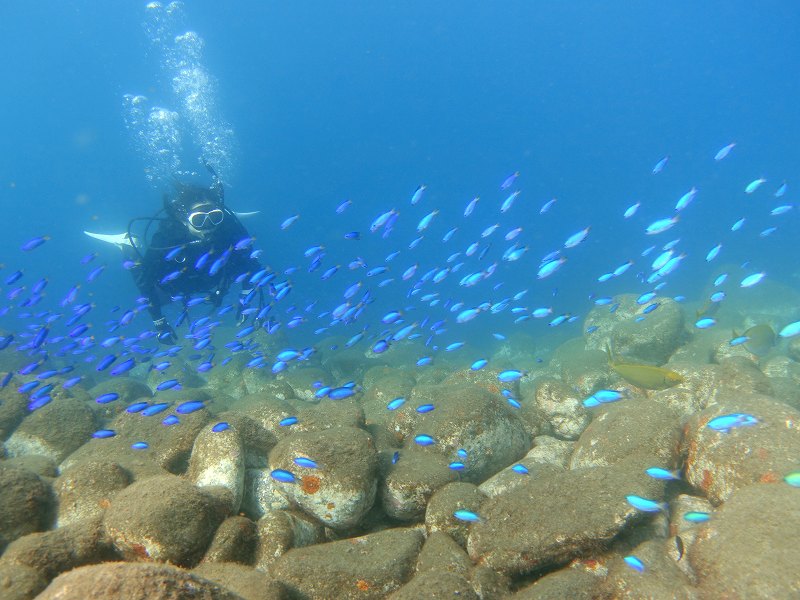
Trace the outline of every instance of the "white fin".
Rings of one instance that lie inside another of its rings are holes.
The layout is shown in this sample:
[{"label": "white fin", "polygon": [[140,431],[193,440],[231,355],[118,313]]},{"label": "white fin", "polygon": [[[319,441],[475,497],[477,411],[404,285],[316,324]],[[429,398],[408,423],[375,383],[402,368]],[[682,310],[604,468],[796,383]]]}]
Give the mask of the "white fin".
[{"label": "white fin", "polygon": [[248,217],[256,215],[260,213],[260,211],[242,212],[235,212],[234,210],[234,214],[238,217]]},{"label": "white fin", "polygon": [[125,246],[135,247],[136,242],[136,238],[131,238],[128,233],[112,234],[102,234],[85,231],[83,232],[88,236],[101,241],[119,246],[121,248]]}]

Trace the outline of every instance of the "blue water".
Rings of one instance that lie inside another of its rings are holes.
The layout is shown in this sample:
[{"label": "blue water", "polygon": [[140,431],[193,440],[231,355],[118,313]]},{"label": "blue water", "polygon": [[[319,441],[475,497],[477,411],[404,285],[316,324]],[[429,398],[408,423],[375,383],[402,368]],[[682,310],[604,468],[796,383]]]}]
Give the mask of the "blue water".
[{"label": "blue water", "polygon": [[[292,344],[309,345],[328,333],[349,337],[369,324],[371,335],[380,333],[379,317],[388,310],[414,306],[413,320],[449,318],[449,329],[441,344],[490,331],[547,333],[546,320],[513,324],[514,316],[483,314],[460,330],[442,303],[463,301],[468,308],[531,290],[516,306],[553,307],[553,314],[585,315],[593,305],[589,296],[651,290],[637,279],[659,251],[640,259],[643,249],[678,238],[687,258],[661,293],[703,302],[702,289],[723,270],[731,271],[730,288],[751,272],[766,271],[770,280],[793,284],[797,212],[769,217],[772,207],[794,201],[800,151],[798,48],[792,37],[800,22],[797,6],[786,2],[671,3],[393,2],[238,2],[235,9],[200,0],[187,4],[171,36],[194,30],[205,41],[201,62],[217,83],[205,89],[217,107],[212,118],[230,124],[234,141],[223,176],[231,208],[261,213],[244,221],[270,265],[279,272],[296,265],[292,292],[274,314],[318,300],[303,325],[290,333]],[[147,37],[145,3],[56,2],[5,5],[0,30],[4,61],[3,134],[0,138],[0,201],[3,207],[2,276],[23,268],[26,286],[45,275],[51,280],[39,309],[55,309],[70,286],[82,282],[78,302],[96,302],[91,321],[101,330],[113,306],[131,308],[138,294],[117,250],[84,237],[82,231],[123,232],[130,218],[155,214],[169,183],[144,176],[148,161],[124,124],[124,95],[146,95],[150,105],[181,111],[156,45]],[[415,281],[498,222],[486,259],[474,258],[440,284],[426,283],[417,297],[405,298]],[[359,321],[314,335],[315,330],[330,326],[330,316],[316,316],[341,304],[344,289],[359,280],[375,297]],[[553,277],[537,282],[538,260],[585,226],[592,226],[589,239],[565,254],[569,261]],[[656,219],[672,215],[675,201],[694,185],[700,192],[674,229],[658,236],[644,236],[644,227]],[[530,249],[520,262],[503,263],[504,233],[519,225],[526,230],[516,241]],[[368,231],[373,218],[393,207],[402,212],[396,228],[386,240]],[[358,255],[372,268],[400,249],[387,275],[369,279],[346,265]],[[498,260],[497,273],[471,289],[458,287],[458,279]],[[188,142],[181,152],[181,170],[198,172],[207,184],[198,149]],[[435,208],[440,211],[417,250],[407,249],[420,218]],[[303,250],[318,243],[327,246],[322,268],[308,275]],[[18,320],[15,302],[3,300],[11,309],[1,325],[14,332],[37,324],[36,319]],[[599,285],[595,278],[628,260],[637,262],[624,277]],[[30,254],[18,250],[23,241],[43,234],[52,238]],[[501,201],[515,188],[522,193],[507,215],[498,213]],[[708,266],[703,257],[717,242],[725,245],[718,261]],[[84,281],[89,267],[102,264],[109,267],[93,284]],[[768,182],[752,196],[744,194],[744,186],[762,175]],[[419,184],[429,186],[421,203],[412,207],[408,201]],[[421,265],[415,278],[401,283],[399,274],[414,262]],[[713,155],[731,141],[738,144],[725,160],[715,163]],[[440,304],[431,308],[418,299],[427,292],[440,292]],[[479,207],[468,220],[461,213],[472,197],[481,196]],[[320,272],[338,263],[343,267],[330,281],[319,281]],[[643,205],[635,217],[624,221],[622,211],[637,200]],[[522,174],[508,193],[498,187],[515,170]],[[779,200],[771,195],[784,179],[790,192]],[[559,199],[549,213],[540,216],[538,208],[553,197]],[[665,154],[671,157],[662,174],[650,172]],[[278,224],[295,213],[301,218],[284,232]],[[80,258],[93,251],[100,254],[90,266],[80,265]],[[354,205],[340,216],[333,209],[346,198]],[[729,227],[744,215],[748,223],[736,234]],[[459,230],[448,244],[440,239],[455,224]],[[757,234],[771,224],[779,229],[766,239]],[[342,238],[349,231],[361,231],[361,242]],[[384,277],[395,277],[395,283],[377,288]],[[143,313],[137,331],[150,326]],[[580,321],[567,325],[580,334]]]}]

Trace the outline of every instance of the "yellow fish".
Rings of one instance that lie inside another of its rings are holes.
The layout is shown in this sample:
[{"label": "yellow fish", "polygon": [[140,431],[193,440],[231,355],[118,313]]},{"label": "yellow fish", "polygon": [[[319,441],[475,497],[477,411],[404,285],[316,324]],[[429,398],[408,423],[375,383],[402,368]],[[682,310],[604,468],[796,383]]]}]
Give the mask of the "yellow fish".
[{"label": "yellow fish", "polygon": [[614,359],[611,349],[607,345],[608,363],[611,368],[624,379],[635,386],[645,389],[652,390],[661,390],[670,388],[683,382],[683,378],[678,372],[663,368],[649,365],[621,362]]},{"label": "yellow fish", "polygon": [[[743,344],[746,350],[757,356],[763,356],[769,353],[770,349],[774,346],[776,335],[773,329],[768,324],[760,324],[749,328],[743,334],[748,340]],[[735,337],[739,337],[734,330]]]}]

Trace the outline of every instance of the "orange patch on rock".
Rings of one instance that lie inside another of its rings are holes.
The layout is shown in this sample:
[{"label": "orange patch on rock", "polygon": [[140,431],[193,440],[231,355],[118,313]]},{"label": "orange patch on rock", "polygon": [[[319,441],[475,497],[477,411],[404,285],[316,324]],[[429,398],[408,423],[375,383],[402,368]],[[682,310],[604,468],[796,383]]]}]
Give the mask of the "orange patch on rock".
[{"label": "orange patch on rock", "polygon": [[98,504],[102,509],[106,509],[110,507],[112,503],[106,498],[102,498],[104,499],[99,500]]},{"label": "orange patch on rock", "polygon": [[361,591],[367,591],[371,588],[368,582],[362,579],[363,580],[358,580],[356,583],[356,587]]},{"label": "orange patch on rock", "polygon": [[305,493],[309,494],[313,494],[317,492],[320,488],[320,478],[315,476],[308,475],[301,478],[301,490]]},{"label": "orange patch on rock", "polygon": [[781,479],[775,472],[769,471],[759,477],[759,482],[764,483],[778,483]]},{"label": "orange patch on rock", "polygon": [[150,557],[145,546],[141,544],[133,544],[132,547],[133,552],[140,558],[149,559]]},{"label": "orange patch on rock", "polygon": [[702,482],[700,487],[705,491],[709,490],[713,482],[712,475],[709,469],[704,469],[703,472]]}]

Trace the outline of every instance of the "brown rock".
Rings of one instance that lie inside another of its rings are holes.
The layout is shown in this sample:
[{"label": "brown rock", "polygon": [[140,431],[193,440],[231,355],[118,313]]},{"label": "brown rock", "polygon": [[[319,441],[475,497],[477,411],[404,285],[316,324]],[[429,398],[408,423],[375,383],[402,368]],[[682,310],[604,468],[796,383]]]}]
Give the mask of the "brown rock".
[{"label": "brown rock", "polygon": [[204,554],[218,526],[226,516],[223,509],[216,501],[187,482],[175,476],[160,476],[139,481],[116,494],[104,517],[104,527],[115,548],[128,560],[153,560],[183,565],[195,565]]},{"label": "brown rock", "polygon": [[193,600],[242,600],[242,597],[213,582],[178,568],[166,565],[119,563],[108,563],[82,567],[59,576],[36,599],[41,600],[142,600],[185,600],[189,598]]},{"label": "brown rock", "polygon": [[52,520],[53,498],[51,489],[41,478],[34,473],[25,469],[0,463],[0,554],[10,542],[27,534],[46,529]]},{"label": "brown rock", "polygon": [[409,580],[412,575],[423,537],[417,529],[391,529],[364,536],[291,550],[277,560],[270,572],[279,581],[288,587],[292,596],[318,598],[334,598],[338,600],[383,598]]}]

